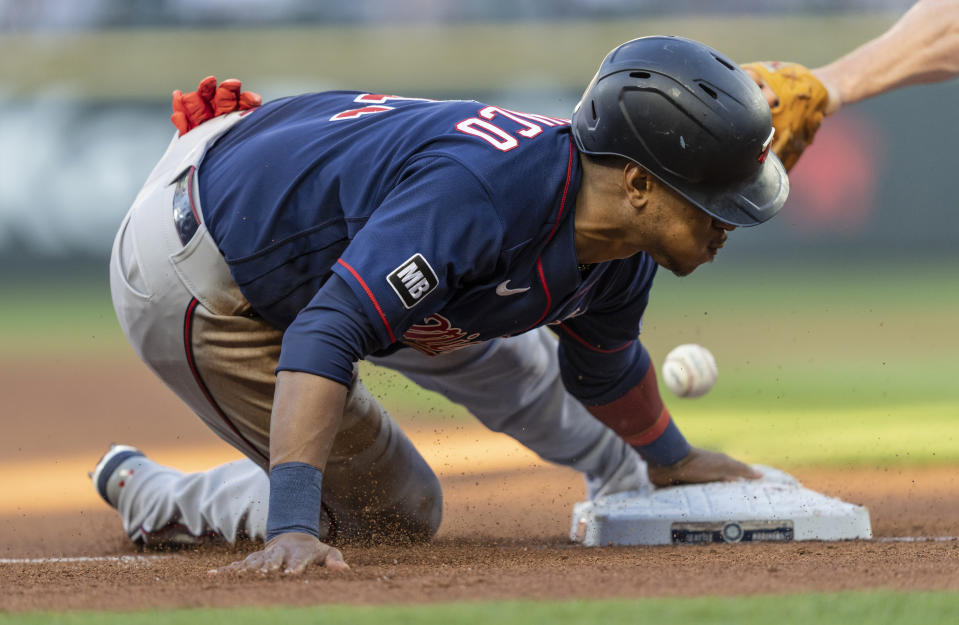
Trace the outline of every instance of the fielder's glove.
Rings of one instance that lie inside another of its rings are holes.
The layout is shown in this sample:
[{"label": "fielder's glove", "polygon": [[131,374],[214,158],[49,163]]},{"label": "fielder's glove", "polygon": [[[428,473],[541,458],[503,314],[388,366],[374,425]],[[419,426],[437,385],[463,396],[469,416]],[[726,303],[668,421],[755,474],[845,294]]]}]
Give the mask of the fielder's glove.
[{"label": "fielder's glove", "polygon": [[202,123],[216,116],[236,111],[256,108],[262,104],[262,98],[258,93],[241,90],[241,81],[234,79],[225,80],[217,87],[217,79],[213,76],[208,76],[200,82],[196,91],[184,94],[179,90],[175,90],[172,95],[172,110],[171,121],[179,131],[180,136]]},{"label": "fielder's glove", "polygon": [[827,89],[807,68],[799,64],[775,62],[755,62],[742,65],[743,69],[762,87],[767,87],[777,96],[770,106],[775,134],[771,148],[781,160],[787,171],[797,162],[800,156],[812,140],[823,119],[829,100]]}]

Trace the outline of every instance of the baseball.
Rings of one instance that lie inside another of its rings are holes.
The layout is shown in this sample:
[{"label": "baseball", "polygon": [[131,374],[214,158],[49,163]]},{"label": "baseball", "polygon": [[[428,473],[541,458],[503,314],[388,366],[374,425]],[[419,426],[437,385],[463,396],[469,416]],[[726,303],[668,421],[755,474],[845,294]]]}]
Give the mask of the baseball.
[{"label": "baseball", "polygon": [[718,371],[714,355],[706,348],[697,344],[683,344],[676,347],[667,354],[662,367],[662,376],[667,387],[678,396],[684,398],[692,398],[699,397],[707,393],[714,385],[718,376]]}]

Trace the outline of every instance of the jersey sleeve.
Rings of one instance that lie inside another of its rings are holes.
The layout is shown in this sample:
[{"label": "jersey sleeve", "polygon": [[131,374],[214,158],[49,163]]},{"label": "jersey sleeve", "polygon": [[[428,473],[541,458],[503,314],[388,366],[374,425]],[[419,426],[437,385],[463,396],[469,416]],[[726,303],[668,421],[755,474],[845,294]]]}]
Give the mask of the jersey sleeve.
[{"label": "jersey sleeve", "polygon": [[[396,344],[408,328],[443,307],[461,286],[495,271],[504,230],[485,186],[465,166],[446,156],[423,157],[406,167],[397,183],[356,234],[332,268],[337,280],[330,279],[317,293],[310,305],[301,310],[286,332],[279,368],[313,372],[338,371],[337,378],[353,364],[348,361]],[[351,292],[352,298],[344,298],[343,285]],[[333,310],[325,296],[332,295]]]},{"label": "jersey sleeve", "polygon": [[376,339],[372,326],[365,318],[361,303],[347,284],[338,275],[333,275],[300,313],[284,333],[277,371],[299,371],[321,376],[350,386],[353,375],[353,364],[373,349]]},{"label": "jersey sleeve", "polygon": [[559,339],[558,355],[562,378],[568,391],[587,406],[606,404],[623,396],[643,378],[651,363],[650,356],[639,340],[642,318],[648,303],[648,295],[656,266],[650,262],[636,268],[626,266],[619,269],[617,279],[612,280],[604,290],[608,295],[592,305],[586,314],[566,320],[555,329]]}]

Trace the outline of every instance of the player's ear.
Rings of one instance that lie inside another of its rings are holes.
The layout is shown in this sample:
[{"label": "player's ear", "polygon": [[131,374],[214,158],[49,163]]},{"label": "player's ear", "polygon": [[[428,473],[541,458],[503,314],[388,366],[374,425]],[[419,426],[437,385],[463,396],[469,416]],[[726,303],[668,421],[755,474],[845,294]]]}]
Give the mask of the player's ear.
[{"label": "player's ear", "polygon": [[623,180],[627,199],[630,204],[637,208],[644,206],[647,202],[653,185],[653,181],[649,173],[638,164],[631,162],[627,162],[623,170]]}]

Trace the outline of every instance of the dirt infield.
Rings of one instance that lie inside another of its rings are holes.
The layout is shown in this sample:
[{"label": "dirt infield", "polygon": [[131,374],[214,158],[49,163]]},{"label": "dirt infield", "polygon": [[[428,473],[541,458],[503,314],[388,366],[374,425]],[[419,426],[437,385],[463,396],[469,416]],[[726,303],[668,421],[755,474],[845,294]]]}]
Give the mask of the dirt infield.
[{"label": "dirt infield", "polygon": [[[221,548],[177,553],[153,560],[24,561],[33,558],[139,555],[123,536],[117,517],[94,494],[84,475],[110,440],[137,444],[159,459],[192,471],[236,455],[217,441],[140,367],[124,362],[83,367],[64,362],[0,367],[8,413],[3,417],[8,436],[0,439],[0,482],[5,490],[0,507],[0,578],[0,610],[133,609],[148,607],[226,606],[253,604],[373,603],[528,598],[547,599],[769,593],[878,588],[910,590],[959,589],[959,542],[893,542],[801,543],[765,545],[588,549],[570,545],[566,538],[571,507],[584,493],[580,477],[569,470],[548,466],[501,438],[464,425],[410,420],[407,426],[442,479],[445,497],[445,520],[438,539],[430,545],[406,547],[343,547],[352,571],[335,575],[316,567],[300,578],[211,578],[206,570],[237,558],[244,551]],[[869,507],[877,537],[959,536],[959,471],[954,467],[793,471],[807,486]],[[137,412],[136,417],[117,411],[117,405]]]}]

